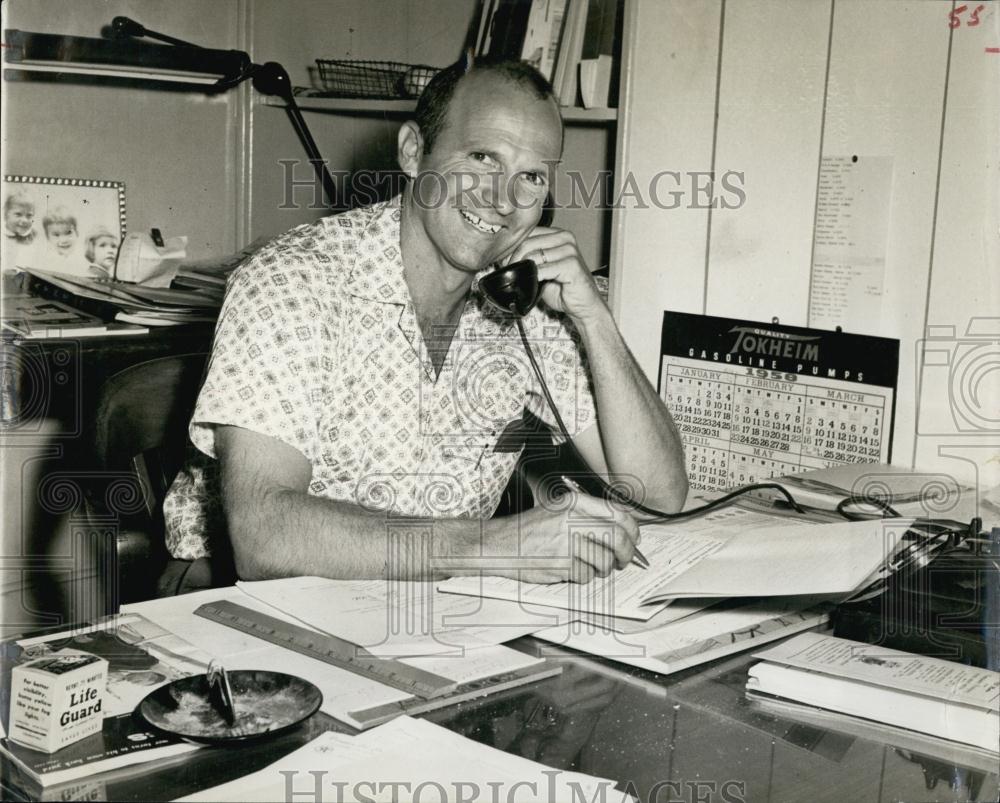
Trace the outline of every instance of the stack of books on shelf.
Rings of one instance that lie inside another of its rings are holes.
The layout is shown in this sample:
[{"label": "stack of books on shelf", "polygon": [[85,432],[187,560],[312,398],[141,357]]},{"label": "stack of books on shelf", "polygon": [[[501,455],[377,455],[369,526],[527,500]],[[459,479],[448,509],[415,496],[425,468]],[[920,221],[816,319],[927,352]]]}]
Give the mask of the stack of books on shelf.
[{"label": "stack of books on shelf", "polygon": [[[188,323],[215,322],[222,302],[224,288],[157,288],[133,283],[68,275],[31,268],[24,271],[27,278],[26,289],[29,294],[43,300],[56,303],[98,322],[109,321],[138,325],[141,331],[150,326],[169,326]],[[107,331],[88,331],[81,327],[74,331],[63,330],[65,337],[120,332],[109,322]]]},{"label": "stack of books on shelf", "polygon": [[581,103],[586,108],[614,107],[617,103],[616,91],[623,12],[623,0],[483,0],[476,44],[476,55],[500,58],[518,58],[534,65],[552,84],[556,95],[563,106],[575,106]]}]

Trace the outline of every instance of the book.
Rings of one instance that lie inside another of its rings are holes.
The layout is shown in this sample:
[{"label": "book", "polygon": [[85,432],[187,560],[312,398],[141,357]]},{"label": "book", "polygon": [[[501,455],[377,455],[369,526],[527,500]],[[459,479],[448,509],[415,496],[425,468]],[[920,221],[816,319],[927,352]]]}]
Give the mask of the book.
[{"label": "book", "polygon": [[608,108],[613,64],[613,59],[611,55],[603,54],[591,59],[581,59],[579,66],[579,75],[580,95],[584,108]]},{"label": "book", "polygon": [[604,628],[595,628],[579,622],[543,630],[534,634],[536,638],[617,662],[664,674],[670,674],[809,629],[826,625],[833,605],[808,598],[787,598],[776,600],[729,600],[675,621],[658,624],[655,617],[647,623],[648,627],[620,632]]},{"label": "book", "polygon": [[579,65],[579,80],[580,98],[585,108],[605,108],[617,105],[617,92],[612,91],[613,84],[617,84],[619,73],[622,14],[623,9],[620,0],[590,0]]},{"label": "book", "polygon": [[528,27],[528,21],[532,6],[532,0],[499,0],[489,9],[487,49],[480,54],[499,59],[520,58]]},{"label": "book", "polygon": [[588,0],[569,0],[563,24],[563,29],[552,82],[553,89],[562,106],[575,106],[577,101],[578,87],[578,66],[581,59],[588,7]]},{"label": "book", "polygon": [[209,658],[185,641],[138,614],[119,615],[99,625],[17,641],[13,665],[20,665],[48,656],[95,655],[108,661],[109,673],[103,701],[104,715],[101,731],[49,754],[13,742],[4,735],[0,740],[0,753],[33,781],[42,786],[72,781],[112,769],[139,763],[169,758],[197,749],[197,745],[185,742],[178,737],[157,731],[132,712],[150,691],[175,679],[204,672]]},{"label": "book", "polygon": [[485,56],[489,51],[492,23],[493,17],[498,0],[481,0],[478,30],[474,45],[474,54],[477,56]]},{"label": "book", "polygon": [[143,334],[149,331],[145,326],[121,323],[109,323],[97,316],[82,311],[62,302],[35,296],[16,295],[3,297],[1,325],[4,330],[12,332],[24,339],[83,337],[109,335],[126,335]]},{"label": "book", "polygon": [[998,672],[816,633],[805,633],[755,656],[761,660],[750,668],[746,687],[748,695],[811,706],[938,737],[995,753],[1000,752],[1000,676]]},{"label": "book", "polygon": [[552,80],[561,37],[567,0],[532,0],[524,41],[521,53],[521,59],[530,63],[548,80]]}]

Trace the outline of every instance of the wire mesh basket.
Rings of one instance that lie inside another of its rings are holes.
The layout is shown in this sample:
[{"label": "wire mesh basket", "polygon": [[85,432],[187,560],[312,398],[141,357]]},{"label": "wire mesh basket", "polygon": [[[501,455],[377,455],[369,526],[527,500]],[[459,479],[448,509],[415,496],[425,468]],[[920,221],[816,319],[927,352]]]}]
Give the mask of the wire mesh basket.
[{"label": "wire mesh basket", "polygon": [[426,85],[439,70],[425,65],[417,65],[388,61],[316,59],[323,94],[334,97],[385,99],[416,98]]}]

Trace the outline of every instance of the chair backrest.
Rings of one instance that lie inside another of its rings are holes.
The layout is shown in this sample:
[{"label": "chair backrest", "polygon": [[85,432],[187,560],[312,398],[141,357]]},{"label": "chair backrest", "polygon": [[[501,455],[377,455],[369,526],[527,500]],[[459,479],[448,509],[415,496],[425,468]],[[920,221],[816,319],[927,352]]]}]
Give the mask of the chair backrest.
[{"label": "chair backrest", "polygon": [[[97,481],[88,495],[88,509],[93,516],[114,521],[116,528],[116,563],[117,587],[111,595],[110,607],[155,596],[156,581],[168,558],[164,538],[162,504],[167,490],[183,463],[187,449],[187,430],[201,384],[208,354],[198,353],[159,358],[131,366],[108,378],[100,391],[90,440]],[[126,478],[132,483],[131,487],[121,486]]]},{"label": "chair backrest", "polygon": [[159,502],[183,461],[187,440],[187,429],[203,376],[207,355],[200,353],[159,358],[131,366],[109,378],[101,389],[94,421],[93,449],[98,468],[105,472],[128,471],[136,468],[138,458],[145,462],[155,459],[160,476],[150,489]]}]

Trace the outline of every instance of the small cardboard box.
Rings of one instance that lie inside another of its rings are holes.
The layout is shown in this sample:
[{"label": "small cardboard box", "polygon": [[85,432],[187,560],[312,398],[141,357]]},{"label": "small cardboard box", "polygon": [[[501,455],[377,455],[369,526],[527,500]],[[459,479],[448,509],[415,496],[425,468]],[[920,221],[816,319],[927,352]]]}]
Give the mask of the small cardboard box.
[{"label": "small cardboard box", "polygon": [[104,659],[90,654],[50,655],[12,668],[9,738],[17,743],[48,753],[100,731],[104,720],[102,711],[109,663]]}]

